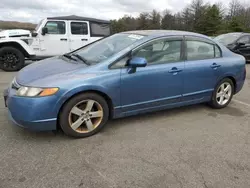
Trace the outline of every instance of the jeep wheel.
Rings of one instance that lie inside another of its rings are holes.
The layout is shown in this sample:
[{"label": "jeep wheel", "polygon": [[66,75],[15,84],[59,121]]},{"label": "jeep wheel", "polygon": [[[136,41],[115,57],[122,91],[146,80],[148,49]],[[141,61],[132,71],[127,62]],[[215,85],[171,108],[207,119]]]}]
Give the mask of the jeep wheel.
[{"label": "jeep wheel", "polygon": [[4,47],[0,49],[0,69],[10,72],[11,71],[17,71],[21,69],[24,65],[25,59],[23,53],[19,50],[13,47]]}]

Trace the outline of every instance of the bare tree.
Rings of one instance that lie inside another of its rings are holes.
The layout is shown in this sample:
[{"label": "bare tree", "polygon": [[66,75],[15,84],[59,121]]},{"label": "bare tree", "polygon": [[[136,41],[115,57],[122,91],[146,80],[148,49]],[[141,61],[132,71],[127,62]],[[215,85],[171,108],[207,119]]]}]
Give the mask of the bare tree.
[{"label": "bare tree", "polygon": [[231,0],[231,2],[229,4],[229,14],[230,18],[237,16],[239,16],[241,13],[242,9],[244,9],[244,8],[238,0]]}]

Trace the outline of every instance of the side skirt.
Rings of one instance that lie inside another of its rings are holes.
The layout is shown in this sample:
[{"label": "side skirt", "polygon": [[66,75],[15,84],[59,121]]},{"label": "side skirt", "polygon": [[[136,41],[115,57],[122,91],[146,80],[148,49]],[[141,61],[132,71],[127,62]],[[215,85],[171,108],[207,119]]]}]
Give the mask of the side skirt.
[{"label": "side skirt", "polygon": [[155,107],[151,107],[138,110],[134,110],[125,112],[122,112],[122,107],[118,107],[114,109],[114,112],[113,119],[124,117],[141,114],[150,112],[159,111],[167,109],[170,109],[185,106],[202,103],[207,102],[208,102],[212,99],[211,98],[210,96],[207,96],[196,100],[192,100],[183,102],[171,103],[173,104],[160,105]]}]

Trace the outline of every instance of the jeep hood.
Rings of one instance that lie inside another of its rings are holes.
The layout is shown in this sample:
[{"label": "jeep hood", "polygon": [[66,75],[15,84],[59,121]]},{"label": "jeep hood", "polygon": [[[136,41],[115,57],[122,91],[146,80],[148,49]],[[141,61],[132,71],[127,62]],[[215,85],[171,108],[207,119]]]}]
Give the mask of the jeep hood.
[{"label": "jeep hood", "polygon": [[31,37],[31,32],[29,30],[17,29],[12,29],[10,30],[6,30],[0,31],[0,38],[16,37]]}]

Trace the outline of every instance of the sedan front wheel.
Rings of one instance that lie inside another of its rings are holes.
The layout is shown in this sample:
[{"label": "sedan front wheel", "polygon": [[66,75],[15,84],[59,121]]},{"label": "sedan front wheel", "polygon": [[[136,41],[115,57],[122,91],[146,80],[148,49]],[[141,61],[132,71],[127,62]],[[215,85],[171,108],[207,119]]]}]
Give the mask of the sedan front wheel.
[{"label": "sedan front wheel", "polygon": [[100,96],[94,93],[85,93],[72,98],[69,102],[68,101],[63,108],[60,114],[60,118],[59,122],[63,130],[67,135],[75,137],[79,137],[81,138],[90,136],[97,133],[103,128],[107,121],[109,116],[109,109],[106,101]]}]

